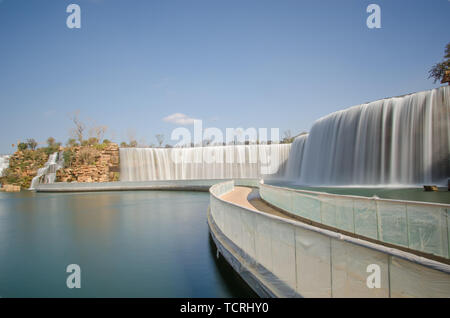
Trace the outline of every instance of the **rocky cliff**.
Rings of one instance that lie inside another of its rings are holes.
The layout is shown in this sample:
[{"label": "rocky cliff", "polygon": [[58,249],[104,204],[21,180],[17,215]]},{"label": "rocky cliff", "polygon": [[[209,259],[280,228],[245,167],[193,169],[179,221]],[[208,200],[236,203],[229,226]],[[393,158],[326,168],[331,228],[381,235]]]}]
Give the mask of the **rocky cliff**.
[{"label": "rocky cliff", "polygon": [[65,150],[64,156],[65,162],[65,167],[57,172],[56,182],[100,182],[119,181],[119,148],[117,144],[111,143],[106,145],[82,146],[73,147],[69,149]]}]

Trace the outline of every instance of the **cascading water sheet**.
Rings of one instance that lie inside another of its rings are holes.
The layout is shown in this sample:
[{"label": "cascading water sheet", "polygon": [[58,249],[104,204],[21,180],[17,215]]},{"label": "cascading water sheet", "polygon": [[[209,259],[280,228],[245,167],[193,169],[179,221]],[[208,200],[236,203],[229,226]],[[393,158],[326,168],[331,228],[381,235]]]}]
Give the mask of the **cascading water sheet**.
[{"label": "cascading water sheet", "polygon": [[449,155],[450,149],[450,86],[399,97],[390,98],[356,106],[330,114],[315,122],[309,134],[297,137],[293,144],[283,179],[301,184],[322,186],[329,185],[420,185],[429,183],[446,185],[450,175]]},{"label": "cascading water sheet", "polygon": [[56,178],[56,174],[57,170],[61,169],[64,165],[63,152],[50,154],[48,159],[44,166],[44,167],[38,169],[37,174],[32,180],[29,190],[35,189],[38,184],[42,183],[46,184],[50,183],[54,183]]},{"label": "cascading water sheet", "polygon": [[269,145],[239,145],[184,148],[120,148],[121,181],[175,180],[196,179],[220,179],[243,178],[258,178],[262,176],[279,173],[284,167],[289,154],[291,144],[273,144]]},{"label": "cascading water sheet", "polygon": [[9,162],[10,156],[8,155],[3,155],[1,156],[0,157],[0,177],[2,177],[4,172],[9,166]]}]

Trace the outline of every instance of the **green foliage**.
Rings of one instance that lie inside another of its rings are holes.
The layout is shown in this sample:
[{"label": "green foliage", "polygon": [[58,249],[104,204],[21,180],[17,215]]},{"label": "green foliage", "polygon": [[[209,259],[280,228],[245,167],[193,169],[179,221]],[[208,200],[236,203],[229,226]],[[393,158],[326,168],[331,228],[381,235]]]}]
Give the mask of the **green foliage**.
[{"label": "green foliage", "polygon": [[88,145],[94,146],[92,145],[97,145],[99,142],[98,138],[94,137],[92,137],[88,139]]},{"label": "green foliage", "polygon": [[113,175],[113,179],[110,181],[120,181],[120,173],[118,172],[114,172]]},{"label": "green foliage", "polygon": [[51,146],[40,148],[42,151],[48,155],[50,155],[54,153],[54,152],[58,152],[59,151],[60,143],[56,143]]},{"label": "green foliage", "polygon": [[128,146],[131,147],[135,148],[136,146],[137,148],[137,141],[135,140],[131,140]]},{"label": "green foliage", "polygon": [[27,144],[23,142],[22,142],[20,143],[19,143],[17,147],[19,149],[17,150],[23,151],[27,149],[28,148],[28,144]]},{"label": "green foliage", "polygon": [[51,137],[50,136],[47,140],[47,143],[49,147],[53,146],[55,143],[55,138]]},{"label": "green foliage", "polygon": [[75,155],[71,150],[67,150],[63,152],[64,163],[64,167],[66,168],[71,166],[75,159]]},{"label": "green foliage", "polygon": [[68,140],[66,144],[69,147],[73,147],[78,146],[78,145],[77,141],[73,138],[72,138],[68,139]]},{"label": "green foliage", "polygon": [[108,145],[108,144],[103,143],[101,144],[97,144],[93,146],[94,148],[100,151],[104,150]]},{"label": "green foliage", "polygon": [[436,63],[429,71],[429,77],[427,78],[433,78],[435,83],[442,80],[445,74],[445,72],[450,70],[450,43],[447,43],[444,57],[444,61],[440,63]]},{"label": "green foliage", "polygon": [[20,182],[20,175],[16,173],[11,169],[7,169],[4,174],[4,179],[5,179],[7,184],[19,184]]},{"label": "green foliage", "polygon": [[125,142],[121,142],[120,145],[120,147],[124,148],[128,147],[127,143]]},{"label": "green foliage", "polygon": [[102,143],[107,145],[111,143],[111,141],[107,139],[105,139],[102,141],[104,142]]}]

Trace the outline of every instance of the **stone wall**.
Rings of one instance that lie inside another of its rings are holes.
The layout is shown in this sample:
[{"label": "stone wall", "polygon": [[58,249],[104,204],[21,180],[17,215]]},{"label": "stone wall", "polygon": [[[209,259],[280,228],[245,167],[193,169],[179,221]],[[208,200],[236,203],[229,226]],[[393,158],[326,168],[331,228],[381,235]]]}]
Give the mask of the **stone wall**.
[{"label": "stone wall", "polygon": [[119,148],[117,144],[112,143],[107,145],[74,147],[69,150],[70,152],[65,155],[65,167],[57,172],[56,182],[102,182],[119,181]]}]

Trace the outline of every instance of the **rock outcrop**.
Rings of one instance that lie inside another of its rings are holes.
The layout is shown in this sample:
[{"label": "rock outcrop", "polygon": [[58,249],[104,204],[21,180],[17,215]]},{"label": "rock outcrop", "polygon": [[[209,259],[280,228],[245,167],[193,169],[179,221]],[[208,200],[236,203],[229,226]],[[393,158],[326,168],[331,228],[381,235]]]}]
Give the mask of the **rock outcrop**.
[{"label": "rock outcrop", "polygon": [[48,155],[43,149],[31,150],[27,149],[22,151],[20,150],[16,151],[9,159],[9,167],[4,171],[3,175],[0,179],[0,181],[4,186],[9,185],[13,185],[18,186],[22,188],[28,189],[31,183],[32,178],[37,175],[37,170],[43,166],[48,159]]},{"label": "rock outcrop", "polygon": [[0,190],[2,191],[9,192],[20,192],[21,188],[20,186],[16,185],[5,184]]},{"label": "rock outcrop", "polygon": [[117,144],[111,143],[103,147],[97,146],[79,146],[71,148],[65,155],[65,168],[61,169],[57,172],[56,182],[101,182],[118,181],[119,177],[119,148]]}]

